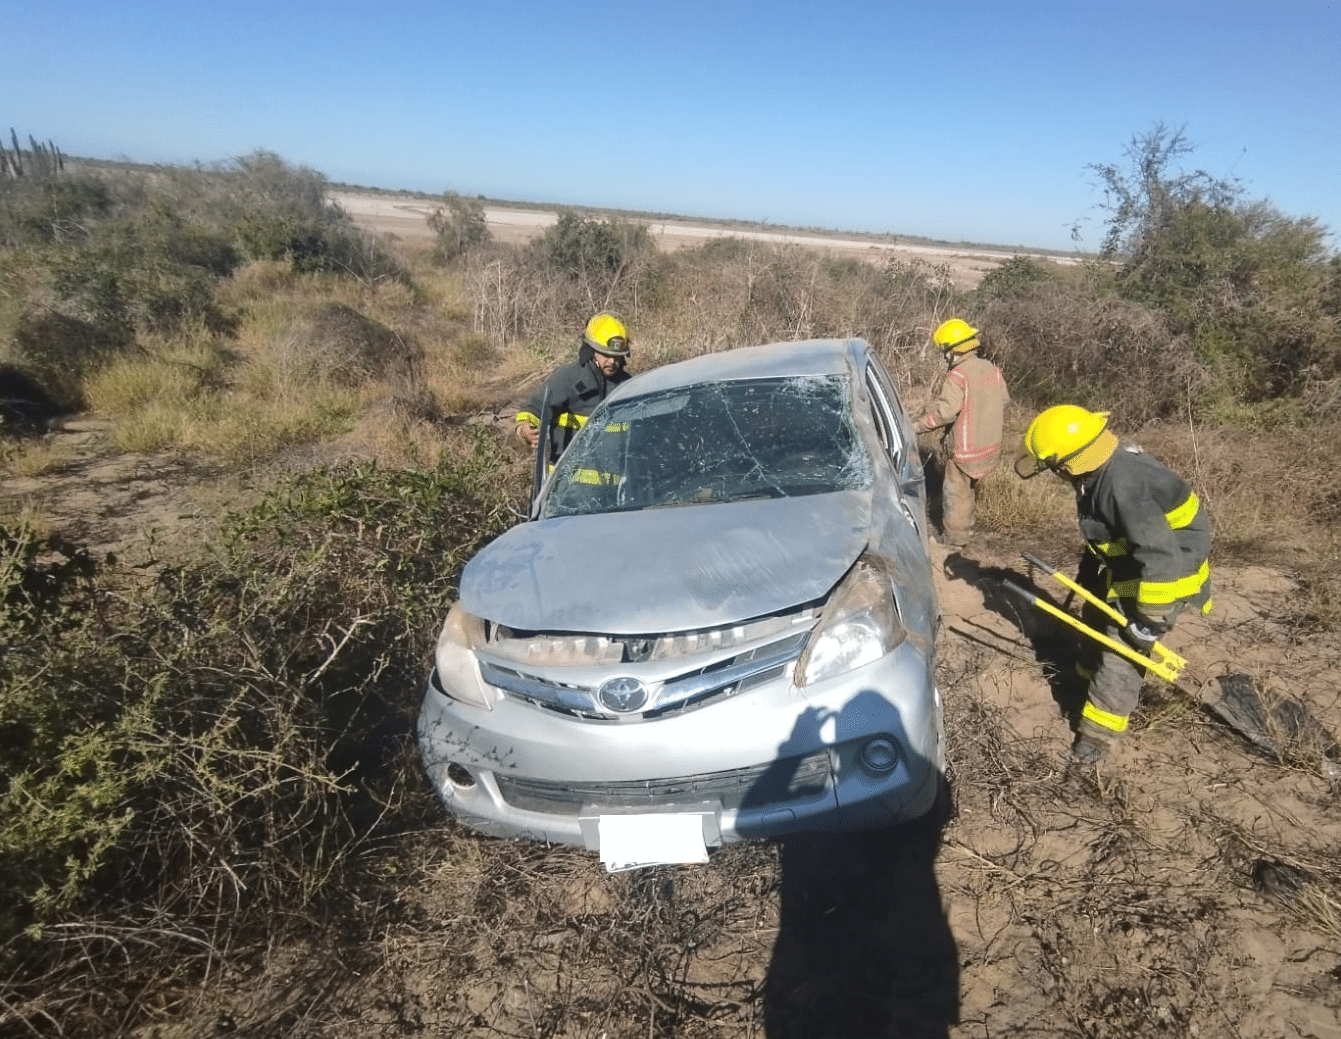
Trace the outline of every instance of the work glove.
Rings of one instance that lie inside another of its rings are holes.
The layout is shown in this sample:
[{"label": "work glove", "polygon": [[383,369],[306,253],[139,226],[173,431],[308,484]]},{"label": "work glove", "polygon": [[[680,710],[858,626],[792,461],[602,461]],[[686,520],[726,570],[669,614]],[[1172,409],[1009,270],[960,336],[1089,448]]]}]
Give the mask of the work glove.
[{"label": "work glove", "polygon": [[1077,570],[1076,583],[1087,591],[1101,599],[1106,599],[1109,591],[1105,564],[1098,556],[1091,552],[1087,552],[1082,556]]}]

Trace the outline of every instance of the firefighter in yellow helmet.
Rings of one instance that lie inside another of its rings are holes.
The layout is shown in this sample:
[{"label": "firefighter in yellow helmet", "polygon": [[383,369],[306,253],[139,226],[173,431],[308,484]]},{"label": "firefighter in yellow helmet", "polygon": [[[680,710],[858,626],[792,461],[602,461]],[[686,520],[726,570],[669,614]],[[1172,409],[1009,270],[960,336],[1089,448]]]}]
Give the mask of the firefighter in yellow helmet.
[{"label": "firefighter in yellow helmet", "polygon": [[[1194,490],[1179,476],[1135,445],[1121,445],[1108,427],[1108,412],[1091,412],[1075,405],[1058,405],[1041,412],[1028,427],[1015,469],[1025,479],[1047,468],[1073,485],[1079,525],[1088,552],[1078,580],[1086,589],[1118,606],[1128,622],[1121,628],[1099,610],[1089,609],[1085,622],[1147,655],[1187,607],[1206,613],[1212,604],[1208,561],[1212,540],[1209,519]],[[1090,679],[1072,750],[1074,758],[1087,764],[1099,761],[1127,729],[1130,715],[1137,706],[1145,671],[1121,655],[1102,649],[1095,660],[1083,661],[1080,670]]]},{"label": "firefighter in yellow helmet", "polygon": [[943,322],[933,333],[933,342],[941,350],[948,367],[938,395],[915,425],[919,433],[943,430],[942,534],[940,539],[943,544],[963,546],[972,536],[978,482],[999,465],[1004,411],[1010,397],[1001,370],[979,354],[979,331],[958,317]]},{"label": "firefighter in yellow helmet", "polygon": [[624,369],[631,353],[631,341],[625,324],[612,312],[600,312],[589,319],[580,337],[577,360],[554,371],[536,390],[515,417],[515,429],[518,436],[535,448],[542,424],[548,426],[550,431],[547,462],[552,466],[595,407],[604,400],[614,387],[631,377]]}]

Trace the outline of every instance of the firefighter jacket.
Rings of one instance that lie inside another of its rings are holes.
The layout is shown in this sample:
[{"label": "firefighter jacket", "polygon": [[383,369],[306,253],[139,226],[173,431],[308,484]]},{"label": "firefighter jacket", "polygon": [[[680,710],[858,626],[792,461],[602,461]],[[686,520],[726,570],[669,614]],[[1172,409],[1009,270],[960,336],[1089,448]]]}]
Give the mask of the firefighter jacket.
[{"label": "firefighter jacket", "polygon": [[549,463],[555,462],[598,404],[618,385],[631,377],[622,369],[607,377],[594,360],[594,350],[584,343],[579,349],[578,360],[554,371],[534,392],[522,410],[516,414],[516,422],[526,422],[537,428],[542,427],[542,412],[548,411],[547,419],[550,427]]},{"label": "firefighter jacket", "polygon": [[946,438],[950,453],[956,465],[970,478],[979,479],[995,469],[1000,460],[1003,419],[1009,395],[1001,370],[993,363],[979,356],[976,350],[956,358],[943,381],[940,392],[919,421],[918,430],[926,432],[949,426]]},{"label": "firefighter jacket", "polygon": [[1080,532],[1089,549],[1107,565],[1110,595],[1135,606],[1146,618],[1171,621],[1184,604],[1204,612],[1210,609],[1209,556],[1212,539],[1208,516],[1187,482],[1138,447],[1123,445],[1096,471],[1078,478],[1075,484]]}]

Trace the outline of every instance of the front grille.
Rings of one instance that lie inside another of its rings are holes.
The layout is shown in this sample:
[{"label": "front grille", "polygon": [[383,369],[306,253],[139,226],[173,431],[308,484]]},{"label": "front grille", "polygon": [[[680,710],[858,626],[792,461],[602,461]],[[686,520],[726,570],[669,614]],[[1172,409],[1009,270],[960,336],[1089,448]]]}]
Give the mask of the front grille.
[{"label": "front grille", "polygon": [[[599,703],[597,687],[561,681],[562,669],[532,670],[480,656],[480,673],[486,683],[537,706],[592,721],[651,719],[699,707],[778,678],[801,655],[813,618],[805,617],[806,627],[782,638],[650,683],[647,702],[641,712],[617,714]],[[614,678],[620,672],[608,668],[601,678]],[[624,674],[637,674],[632,666]]]},{"label": "front grille", "polygon": [[719,802],[727,809],[813,800],[824,795],[830,782],[830,756],[825,750],[803,757],[795,757],[746,768],[697,775],[626,782],[561,783],[494,774],[501,794],[515,808],[555,815],[578,816],[584,808],[633,809],[655,809],[710,800]]},{"label": "front grille", "polygon": [[664,634],[624,635],[602,635],[518,630],[499,624],[489,625],[487,649],[491,657],[530,668],[607,665],[623,662],[656,662],[726,655],[742,646],[762,643],[812,625],[818,617],[820,604],[809,604],[797,610],[720,627]]}]

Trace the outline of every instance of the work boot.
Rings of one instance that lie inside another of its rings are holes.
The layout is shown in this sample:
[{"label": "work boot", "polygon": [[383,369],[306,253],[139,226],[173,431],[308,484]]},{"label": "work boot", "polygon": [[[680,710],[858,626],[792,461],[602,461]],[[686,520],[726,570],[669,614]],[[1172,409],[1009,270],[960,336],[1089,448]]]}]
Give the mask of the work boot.
[{"label": "work boot", "polygon": [[971,538],[971,532],[954,532],[946,531],[933,536],[933,539],[937,544],[948,547],[963,547],[967,545]]},{"label": "work boot", "polygon": [[1097,764],[1105,758],[1108,752],[1107,744],[1083,733],[1076,736],[1071,749],[1071,753],[1074,760],[1085,765]]}]

